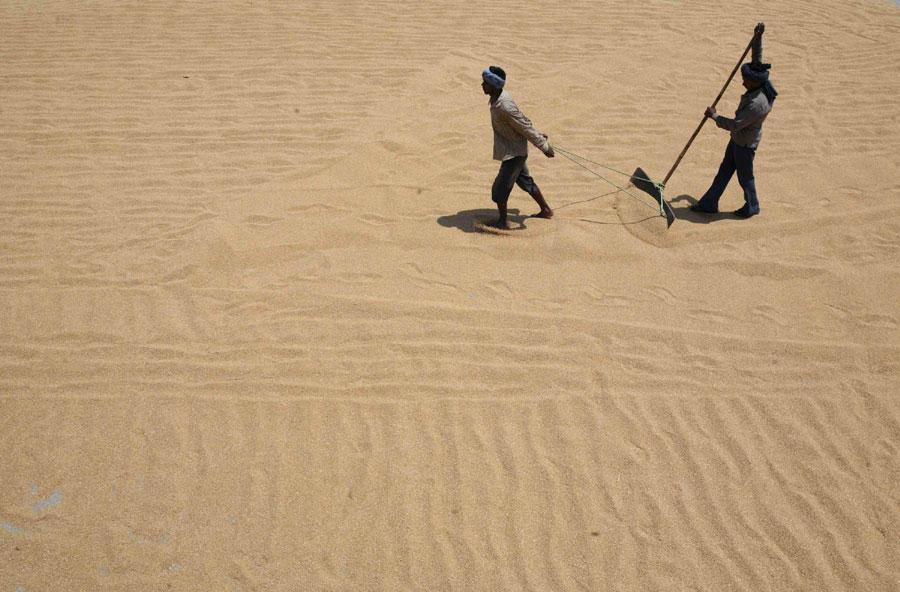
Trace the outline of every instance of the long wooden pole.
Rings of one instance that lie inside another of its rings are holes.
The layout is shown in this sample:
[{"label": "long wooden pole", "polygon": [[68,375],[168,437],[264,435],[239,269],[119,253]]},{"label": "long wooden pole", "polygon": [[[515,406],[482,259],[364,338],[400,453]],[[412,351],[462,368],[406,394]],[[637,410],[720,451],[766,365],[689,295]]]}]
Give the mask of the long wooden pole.
[{"label": "long wooden pole", "polygon": [[[758,35],[762,34],[758,25],[750,42],[716,98],[710,106],[714,108],[723,95],[725,91],[743,62],[746,56],[750,51]],[[661,185],[665,186],[681,161],[694,140],[699,133],[708,118],[704,115],[702,120],[687,143],[663,181]]]}]

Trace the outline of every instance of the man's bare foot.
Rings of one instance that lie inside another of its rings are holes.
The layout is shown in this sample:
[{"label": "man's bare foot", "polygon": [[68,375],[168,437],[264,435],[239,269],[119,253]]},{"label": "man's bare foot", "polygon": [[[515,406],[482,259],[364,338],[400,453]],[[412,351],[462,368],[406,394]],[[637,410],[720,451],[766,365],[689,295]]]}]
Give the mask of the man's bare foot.
[{"label": "man's bare foot", "polygon": [[543,209],[538,213],[533,216],[534,217],[548,219],[552,218],[554,214],[552,210],[548,208],[547,209]]},{"label": "man's bare foot", "polygon": [[499,220],[499,219],[488,223],[487,225],[491,227],[500,229],[505,230],[511,230],[508,221],[504,220]]}]

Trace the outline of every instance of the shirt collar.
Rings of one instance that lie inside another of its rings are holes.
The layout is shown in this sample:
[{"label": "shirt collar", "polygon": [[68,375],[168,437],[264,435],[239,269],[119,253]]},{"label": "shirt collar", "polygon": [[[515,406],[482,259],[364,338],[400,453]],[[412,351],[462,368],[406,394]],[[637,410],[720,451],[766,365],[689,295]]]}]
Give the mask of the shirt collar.
[{"label": "shirt collar", "polygon": [[496,101],[494,101],[489,98],[489,104],[491,107],[495,107],[500,101],[502,99],[509,97],[509,93],[507,91],[503,90],[502,90]]},{"label": "shirt collar", "polygon": [[743,97],[753,98],[763,90],[763,87],[761,87],[756,89],[750,90],[744,93]]}]

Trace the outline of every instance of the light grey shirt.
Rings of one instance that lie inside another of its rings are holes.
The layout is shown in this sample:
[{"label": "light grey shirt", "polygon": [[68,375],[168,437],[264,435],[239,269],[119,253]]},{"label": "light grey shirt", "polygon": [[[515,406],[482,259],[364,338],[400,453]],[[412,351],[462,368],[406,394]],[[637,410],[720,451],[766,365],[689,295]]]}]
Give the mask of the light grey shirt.
[{"label": "light grey shirt", "polygon": [[490,112],[494,138],[493,153],[493,159],[504,161],[519,156],[525,156],[529,153],[527,145],[529,141],[545,153],[551,148],[547,139],[533,127],[532,122],[520,111],[508,91],[502,91],[496,101],[490,102]]},{"label": "light grey shirt", "polygon": [[745,93],[742,97],[733,119],[717,115],[715,119],[716,125],[721,128],[730,131],[732,140],[739,146],[754,148],[758,147],[762,133],[762,124],[773,107],[761,88]]}]

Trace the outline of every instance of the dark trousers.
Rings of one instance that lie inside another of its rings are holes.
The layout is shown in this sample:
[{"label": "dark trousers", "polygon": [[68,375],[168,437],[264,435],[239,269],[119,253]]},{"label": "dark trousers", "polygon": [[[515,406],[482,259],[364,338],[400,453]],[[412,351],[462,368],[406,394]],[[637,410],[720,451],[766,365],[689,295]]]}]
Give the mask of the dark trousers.
[{"label": "dark trousers", "polygon": [[752,214],[758,214],[760,209],[756,191],[753,169],[753,165],[756,149],[736,145],[732,139],[726,149],[725,155],[711,186],[699,201],[699,206],[704,209],[712,211],[718,210],[718,202],[736,170],[738,179],[744,193],[745,207]]},{"label": "dark trousers", "polygon": [[537,192],[538,188],[534,180],[530,175],[526,162],[528,156],[518,156],[502,162],[500,169],[492,187],[492,200],[496,203],[507,203],[510,194],[513,186],[517,185],[523,190],[531,195]]}]

